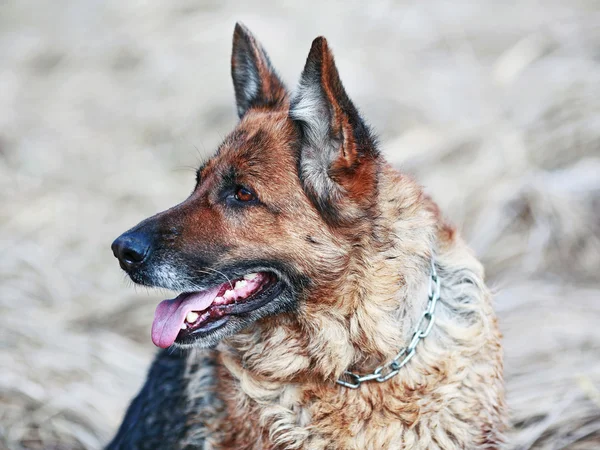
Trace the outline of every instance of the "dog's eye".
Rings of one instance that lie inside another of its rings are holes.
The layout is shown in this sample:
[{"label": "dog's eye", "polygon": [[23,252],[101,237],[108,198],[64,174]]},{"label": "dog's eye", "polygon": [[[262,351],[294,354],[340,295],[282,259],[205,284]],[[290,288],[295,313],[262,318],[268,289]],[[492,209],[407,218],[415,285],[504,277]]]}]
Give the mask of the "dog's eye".
[{"label": "dog's eye", "polygon": [[240,202],[249,202],[255,200],[256,198],[253,192],[252,192],[248,189],[240,186],[236,188],[235,195],[235,199]]}]

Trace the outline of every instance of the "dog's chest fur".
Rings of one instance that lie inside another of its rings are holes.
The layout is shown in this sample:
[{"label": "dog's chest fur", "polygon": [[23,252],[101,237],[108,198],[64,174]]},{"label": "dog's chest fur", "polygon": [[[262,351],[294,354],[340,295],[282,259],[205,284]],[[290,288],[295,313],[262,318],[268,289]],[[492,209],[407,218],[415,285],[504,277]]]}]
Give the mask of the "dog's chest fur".
[{"label": "dog's chest fur", "polygon": [[[348,390],[333,383],[271,383],[258,380],[240,368],[236,369],[239,379],[222,365],[200,367],[191,357],[188,363],[188,380],[187,393],[190,400],[187,421],[189,431],[182,448],[235,449],[432,449],[497,448],[502,437],[497,433],[502,429],[501,416],[494,407],[502,408],[492,399],[502,389],[498,373],[481,369],[490,365],[476,359],[470,361],[465,358],[439,360],[428,369],[424,369],[423,360],[429,359],[428,355],[414,360],[414,367],[385,383],[366,384],[357,390]],[[490,351],[499,359],[499,348],[484,346],[483,352]],[[211,403],[205,402],[204,398],[219,398]],[[213,354],[212,358],[222,361],[222,355]],[[433,343],[430,347],[433,352],[440,350]],[[486,389],[477,389],[485,383]],[[203,365],[207,362],[203,354]],[[437,359],[441,354],[431,357]]]},{"label": "dog's chest fur", "polygon": [[[499,337],[487,294],[476,295],[479,289],[465,279],[462,286],[443,289],[446,300],[441,305],[435,331],[419,345],[417,356],[395,377],[384,383],[368,382],[355,391],[335,384],[334,379],[316,382],[307,377],[290,382],[276,381],[272,375],[258,376],[244,367],[236,352],[226,348],[220,351],[201,351],[189,356],[186,369],[187,393],[190,403],[187,422],[189,426],[184,448],[231,449],[491,449],[500,447],[504,425],[504,410]],[[302,366],[303,352],[294,353],[294,345],[286,341],[286,351],[276,353],[284,376],[285,364]],[[453,291],[456,295],[456,302],[448,298]],[[205,398],[219,399],[211,403],[205,402]],[[295,366],[290,368],[290,373],[299,369]]]}]

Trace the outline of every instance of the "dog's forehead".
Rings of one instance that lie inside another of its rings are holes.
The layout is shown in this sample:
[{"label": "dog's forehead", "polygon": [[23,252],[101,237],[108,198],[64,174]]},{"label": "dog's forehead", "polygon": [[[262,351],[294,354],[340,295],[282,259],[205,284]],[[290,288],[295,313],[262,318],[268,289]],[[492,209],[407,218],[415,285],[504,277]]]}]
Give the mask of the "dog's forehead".
[{"label": "dog's forehead", "polygon": [[294,165],[294,143],[298,133],[286,112],[273,112],[251,111],[243,118],[237,126],[227,137],[220,146],[216,154],[205,165],[202,169],[202,176],[215,172],[222,172],[231,168],[238,169],[240,176],[250,176],[263,174],[271,168],[280,168],[288,162]]}]

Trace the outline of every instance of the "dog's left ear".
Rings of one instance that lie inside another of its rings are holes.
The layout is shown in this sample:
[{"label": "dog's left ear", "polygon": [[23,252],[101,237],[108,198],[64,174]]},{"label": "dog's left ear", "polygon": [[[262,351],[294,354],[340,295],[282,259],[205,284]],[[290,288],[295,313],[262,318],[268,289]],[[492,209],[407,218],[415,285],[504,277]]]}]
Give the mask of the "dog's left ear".
[{"label": "dog's left ear", "polygon": [[282,107],[287,106],[288,96],[284,85],[275,72],[265,51],[249,30],[242,24],[238,22],[235,27],[233,39],[233,45],[231,61],[231,72],[235,91],[238,114],[240,118],[252,107]]},{"label": "dog's left ear", "polygon": [[374,203],[377,187],[378,154],[375,140],[343,87],[331,52],[324,37],[320,37],[314,40],[303,71],[298,89],[291,102],[290,117],[299,124],[302,134],[302,148],[300,156],[300,176],[306,192],[321,211],[325,217],[334,221],[350,221]]}]

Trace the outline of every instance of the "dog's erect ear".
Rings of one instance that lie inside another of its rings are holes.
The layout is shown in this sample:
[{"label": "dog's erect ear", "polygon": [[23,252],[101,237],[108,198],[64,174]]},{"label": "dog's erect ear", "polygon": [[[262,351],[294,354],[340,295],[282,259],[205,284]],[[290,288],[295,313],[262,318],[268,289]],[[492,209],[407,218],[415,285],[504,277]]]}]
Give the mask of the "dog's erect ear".
[{"label": "dog's erect ear", "polygon": [[349,211],[346,199],[350,200],[352,204],[363,207],[368,207],[376,196],[377,182],[376,177],[378,154],[375,141],[343,87],[331,52],[324,37],[320,37],[314,40],[303,71],[298,89],[291,103],[290,117],[299,124],[303,132],[300,160],[300,175],[307,193],[318,206],[331,217],[343,210]]},{"label": "dog's erect ear", "polygon": [[287,92],[284,85],[275,72],[266,53],[262,47],[246,27],[242,23],[237,23],[234,31],[231,64],[231,72],[235,91],[238,114],[240,118],[252,107],[260,106],[269,107],[281,107],[287,104]]}]

